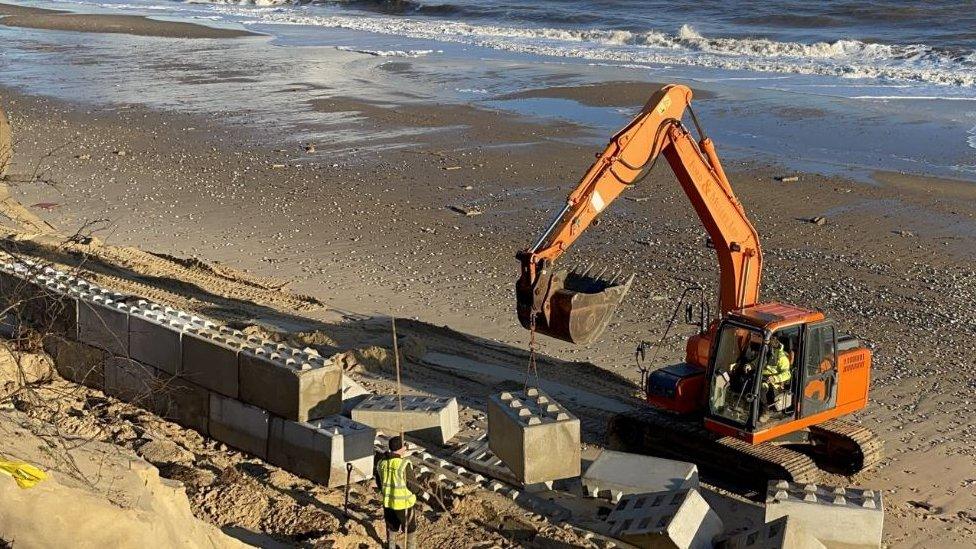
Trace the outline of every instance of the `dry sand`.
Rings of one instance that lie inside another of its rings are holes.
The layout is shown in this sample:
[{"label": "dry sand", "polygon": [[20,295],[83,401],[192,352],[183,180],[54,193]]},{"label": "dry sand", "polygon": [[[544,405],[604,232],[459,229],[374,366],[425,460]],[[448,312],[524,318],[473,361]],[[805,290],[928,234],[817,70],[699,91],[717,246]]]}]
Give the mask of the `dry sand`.
[{"label": "dry sand", "polygon": [[50,427],[19,412],[0,413],[0,434],[7,440],[2,452],[43,468],[50,476],[31,489],[22,489],[5,477],[0,484],[0,539],[9,541],[13,547],[191,547],[242,548],[246,545],[220,531],[217,527],[193,516],[187,496],[181,483],[160,477],[157,469],[131,451],[124,450],[117,445],[81,437],[67,437],[64,461],[54,459],[61,449],[50,445]]},{"label": "dry sand", "polygon": [[[116,252],[101,275],[243,326],[256,323],[287,338],[309,338],[328,348],[381,350],[388,338],[384,320],[369,320],[372,313],[395,314],[420,321],[408,327],[420,345],[524,372],[526,335],[517,325],[513,311],[514,251],[529,244],[591,161],[594,148],[565,141],[577,128],[488,111],[432,105],[391,106],[340,98],[318,108],[364,113],[351,123],[443,128],[417,137],[412,146],[337,158],[324,142],[311,153],[287,136],[228,127],[215,120],[130,107],[96,108],[4,92],[2,96],[18,135],[24,135],[10,177],[14,194],[64,233],[98,219],[99,236],[111,243],[234,265],[256,280],[277,279],[313,299],[259,297],[249,291],[230,299],[217,279],[195,279],[146,259]],[[976,188],[967,183],[879,172],[872,184],[804,173],[796,183],[778,183],[783,167],[732,163],[725,167],[762,237],[766,260],[764,296],[823,309],[844,329],[864,338],[876,351],[871,406],[855,416],[885,438],[890,458],[878,469],[848,481],[886,490],[886,543],[894,547],[970,547],[976,538],[975,433],[971,427],[976,368],[972,355],[974,333]],[[600,343],[583,350],[545,341],[542,376],[609,396],[628,397],[637,376],[630,360],[637,339],[657,339],[687,279],[714,285],[715,263],[700,227],[664,162],[653,175],[610,209],[602,225],[584,237],[571,256],[632,268],[640,275],[617,320]],[[407,382],[412,389],[460,396],[468,405],[481,406],[492,377],[450,377],[419,360],[408,365]],[[608,97],[606,88],[573,92],[582,103],[634,101]],[[599,411],[585,409],[587,440],[598,443],[602,427]],[[667,340],[663,357],[682,357],[684,333]],[[443,325],[497,341],[463,340],[431,325]],[[380,364],[370,373],[376,390],[390,390]],[[476,208],[484,214],[467,218],[450,207]],[[335,327],[336,310],[349,311],[346,322]],[[41,164],[39,180],[29,180],[36,162]],[[807,222],[824,215],[824,226]]]},{"label": "dry sand", "polygon": [[189,23],[156,20],[141,16],[98,14],[77,14],[45,9],[6,4],[0,4],[0,24],[15,27],[76,32],[115,33],[154,37],[195,39],[204,38],[229,38],[258,35],[251,32],[235,29],[216,28]]}]

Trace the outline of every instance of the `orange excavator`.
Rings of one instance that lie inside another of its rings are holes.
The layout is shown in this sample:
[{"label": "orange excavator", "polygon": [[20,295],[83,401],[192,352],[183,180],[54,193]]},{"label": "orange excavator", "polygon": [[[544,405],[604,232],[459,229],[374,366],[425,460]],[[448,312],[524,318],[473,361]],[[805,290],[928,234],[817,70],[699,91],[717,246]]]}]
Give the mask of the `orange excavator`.
[{"label": "orange excavator", "polygon": [[[881,460],[881,442],[870,430],[837,418],[863,408],[867,404],[872,352],[852,337],[839,334],[833,322],[817,311],[776,302],[758,303],[763,262],[759,237],[727,179],[711,140],[706,137],[691,107],[692,89],[682,85],[667,85],[655,93],[634,120],[616,134],[567,199],[567,203],[533,246],[517,254],[522,272],[516,284],[517,314],[526,329],[576,344],[589,344],[601,335],[632,284],[634,276],[606,278],[590,269],[569,271],[554,264],[616,198],[647,175],[661,154],[665,157],[706,230],[719,262],[719,315],[712,320],[704,290],[698,287],[699,303],[686,303],[685,318],[700,328],[687,342],[685,362],[657,369],[642,376],[642,387],[648,406],[612,417],[608,431],[609,447],[696,462],[703,471],[725,474],[763,486],[772,478],[815,483],[821,470],[851,475]],[[686,110],[697,129],[697,140],[681,121]]]}]

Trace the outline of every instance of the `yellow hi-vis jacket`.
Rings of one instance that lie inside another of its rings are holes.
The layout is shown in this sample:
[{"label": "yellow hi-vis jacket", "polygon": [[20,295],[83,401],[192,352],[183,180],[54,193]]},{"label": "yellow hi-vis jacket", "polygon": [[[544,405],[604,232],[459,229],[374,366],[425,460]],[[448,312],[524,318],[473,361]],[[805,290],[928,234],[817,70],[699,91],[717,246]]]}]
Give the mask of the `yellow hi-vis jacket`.
[{"label": "yellow hi-vis jacket", "polygon": [[772,356],[768,357],[762,372],[764,381],[776,384],[781,384],[791,380],[790,366],[791,367],[790,361],[786,353],[781,349],[772,351]]},{"label": "yellow hi-vis jacket", "polygon": [[407,477],[406,472],[409,462],[399,457],[391,457],[381,461],[378,465],[378,470],[383,499],[383,507],[395,510],[404,510],[413,507],[416,502],[416,498],[407,487]]}]

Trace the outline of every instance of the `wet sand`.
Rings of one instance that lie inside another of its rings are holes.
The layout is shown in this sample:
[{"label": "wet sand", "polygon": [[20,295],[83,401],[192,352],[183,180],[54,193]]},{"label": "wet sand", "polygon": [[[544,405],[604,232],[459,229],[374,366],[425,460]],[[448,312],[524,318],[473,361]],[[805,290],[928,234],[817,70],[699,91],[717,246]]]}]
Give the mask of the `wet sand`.
[{"label": "wet sand", "polygon": [[[383,130],[410,136],[357,152],[338,140],[313,143],[264,125],[228,124],[225,115],[190,115],[129,105],[79,104],[0,89],[0,98],[11,117],[19,148],[9,179],[16,197],[66,234],[96,219],[97,236],[115,244],[136,246],[155,252],[224,263],[262,277],[272,277],[339,310],[416,318],[524,348],[528,338],[515,319],[512,286],[517,273],[514,252],[530,244],[559,207],[601,147],[579,143],[580,127],[467,105],[444,105],[407,95],[382,102],[343,95],[309,101],[317,113],[351,113],[336,134]],[[972,491],[976,436],[969,424],[976,366],[972,358],[976,291],[976,184],[878,171],[870,184],[835,176],[790,172],[778,165],[728,161],[725,167],[740,198],[761,235],[765,254],[764,300],[780,300],[822,309],[845,331],[863,338],[875,351],[871,405],[855,417],[884,437],[889,458],[880,469],[843,481],[886,490],[886,543],[893,547],[968,547],[976,535],[976,496]],[[640,339],[657,341],[681,291],[693,281],[714,289],[716,266],[699,223],[664,162],[608,210],[601,225],[587,233],[565,259],[594,261],[635,271],[639,276],[619,315],[600,342],[583,349],[543,340],[541,351],[569,361],[592,363],[612,375],[637,380],[632,351]],[[565,97],[583,104],[642,104],[649,92],[646,83],[602,86],[552,86],[537,97]],[[666,340],[660,363],[681,360],[686,331]],[[462,216],[453,206],[475,209],[482,215]],[[781,175],[799,175],[797,182],[777,182]],[[823,216],[822,226],[808,221]]]},{"label": "wet sand", "polygon": [[97,33],[116,33],[150,37],[196,39],[211,38],[231,38],[258,35],[244,30],[217,28],[190,23],[154,20],[143,16],[113,15],[105,14],[74,14],[60,11],[6,4],[0,4],[0,25],[46,30]]}]

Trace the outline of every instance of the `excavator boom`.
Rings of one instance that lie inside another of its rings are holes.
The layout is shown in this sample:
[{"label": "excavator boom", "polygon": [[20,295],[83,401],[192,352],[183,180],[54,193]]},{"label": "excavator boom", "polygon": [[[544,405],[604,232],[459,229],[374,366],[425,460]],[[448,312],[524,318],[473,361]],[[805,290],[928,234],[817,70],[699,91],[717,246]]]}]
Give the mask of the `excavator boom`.
[{"label": "excavator boom", "polygon": [[579,344],[589,343],[601,335],[629,288],[633,277],[606,280],[589,271],[573,272],[555,268],[556,261],[621,193],[641,179],[653,166],[660,155],[664,155],[705,228],[716,251],[720,268],[719,301],[722,313],[757,303],[762,265],[762,257],[758,236],[728,182],[711,141],[698,129],[700,139],[696,141],[680,120],[687,109],[698,126],[690,107],[693,91],[684,85],[668,85],[657,91],[633,120],[614,136],[569,196],[565,206],[533,246],[516,254],[522,269],[516,288],[518,317],[523,326],[555,338]]}]

